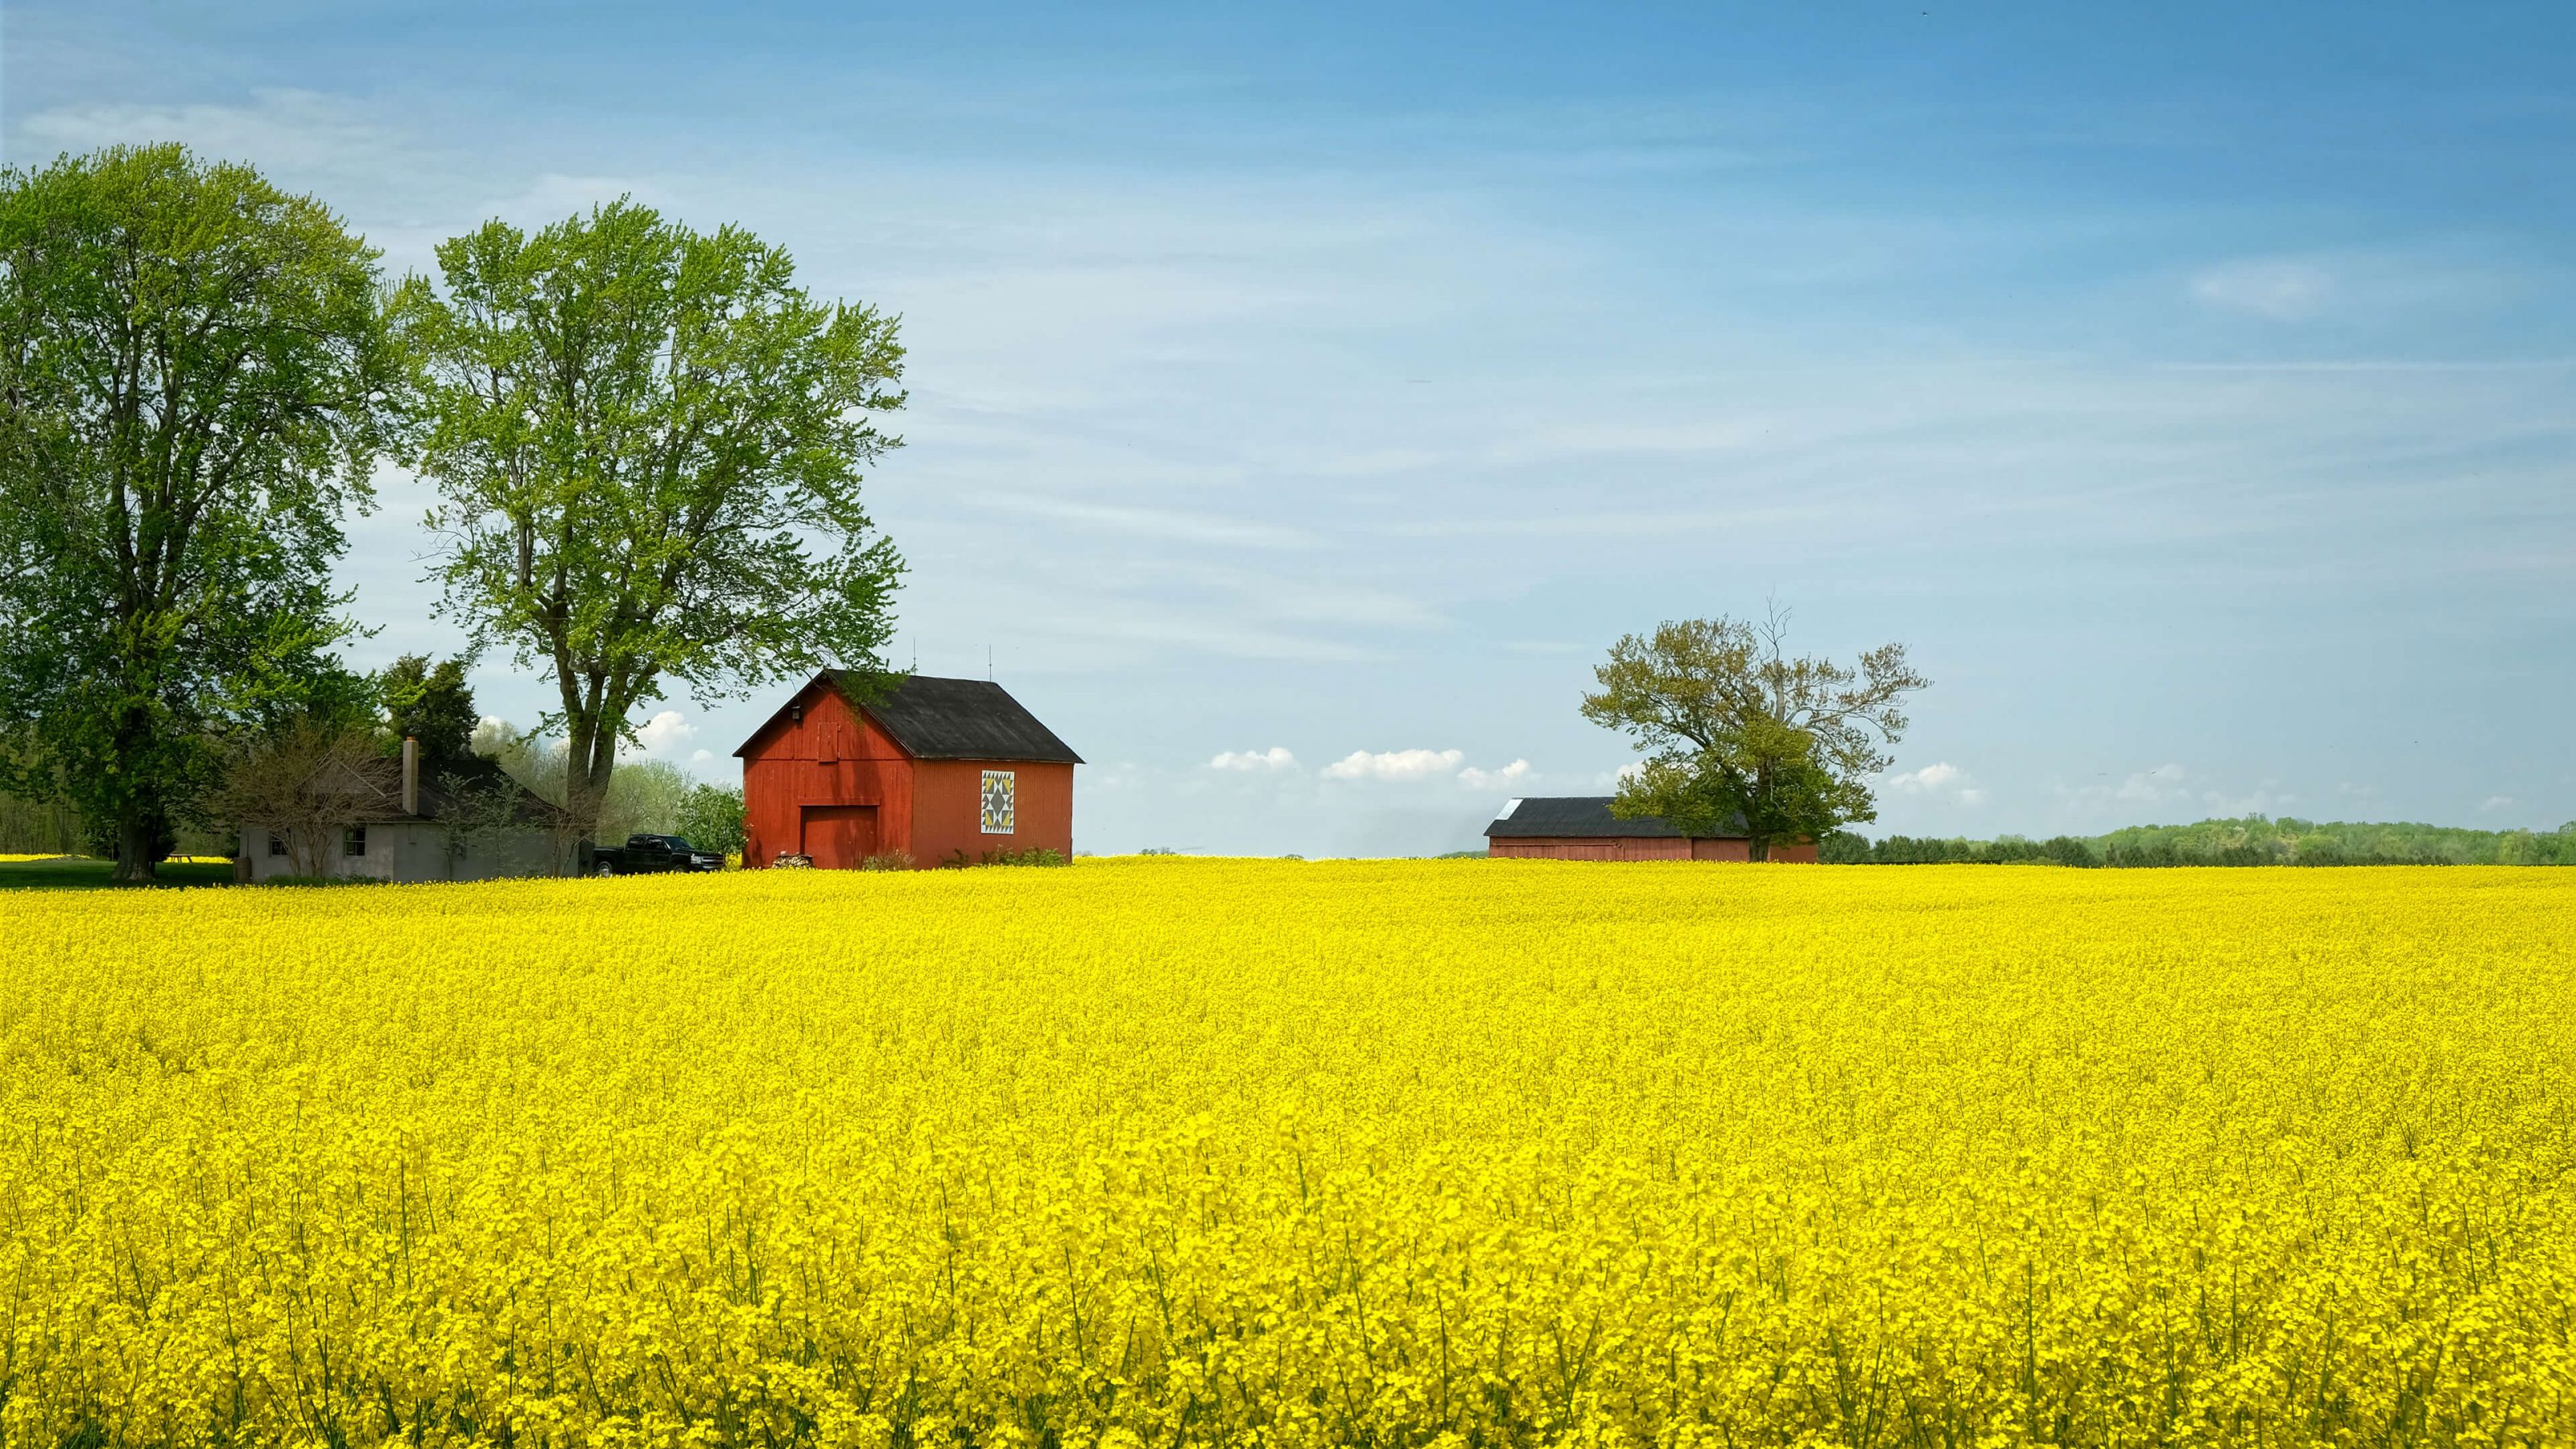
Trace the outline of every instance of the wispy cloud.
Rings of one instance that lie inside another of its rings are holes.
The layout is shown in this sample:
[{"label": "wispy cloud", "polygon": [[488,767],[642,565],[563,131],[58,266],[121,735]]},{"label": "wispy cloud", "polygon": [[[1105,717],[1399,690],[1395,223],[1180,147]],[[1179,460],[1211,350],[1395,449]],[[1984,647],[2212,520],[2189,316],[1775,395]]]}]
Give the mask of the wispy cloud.
[{"label": "wispy cloud", "polygon": [[1173,508],[1105,503],[1016,492],[996,492],[983,495],[977,500],[1000,512],[1029,515],[1157,539],[1184,542],[1274,549],[1313,547],[1316,536],[1302,528],[1271,522]]},{"label": "wispy cloud", "polygon": [[49,149],[80,151],[115,144],[178,139],[210,159],[251,162],[263,167],[351,175],[399,156],[418,159],[418,145],[380,110],[350,96],[299,88],[253,88],[246,101],[169,103],[104,100],[49,108],[23,117],[16,125],[22,137]]},{"label": "wispy cloud", "polygon": [[2321,266],[2310,262],[2280,259],[2235,261],[2203,270],[2191,279],[2190,292],[2198,302],[2220,309],[2282,321],[2300,320],[2316,313],[2333,297],[2335,278]]},{"label": "wispy cloud", "polygon": [[2299,795],[2280,789],[2281,781],[2266,778],[2253,790],[2237,793],[2221,790],[2203,790],[2201,797],[2202,802],[2212,816],[2227,817],[2251,815],[2270,816],[2280,814],[2299,803]]},{"label": "wispy cloud", "polygon": [[2430,311],[2453,315],[2497,305],[2531,290],[2538,278],[2526,259],[2492,248],[2453,243],[2238,258],[2194,272],[2187,286],[2192,297],[2206,307],[2277,322],[2344,321],[2376,326],[2408,313]]},{"label": "wispy cloud", "polygon": [[2152,803],[2187,799],[2189,792],[2183,783],[2187,772],[2177,763],[2168,763],[2157,767],[2128,775],[2112,793],[2113,798],[2126,802]]},{"label": "wispy cloud", "polygon": [[[975,58],[996,83],[960,85],[910,50],[852,89],[822,44],[771,57],[775,83],[680,131],[635,125],[634,95],[710,94],[699,54],[623,32],[620,67],[566,66],[542,95],[429,55],[369,70],[363,18],[292,28],[137,24],[111,4],[13,11],[12,155],[169,137],[249,160],[342,211],[402,269],[489,215],[539,222],[630,191],[702,226],[736,221],[792,251],[807,286],[902,313],[913,403],[893,422],[911,442],[870,474],[869,504],[911,563],[900,606],[927,672],[1042,676],[1045,715],[1092,750],[1172,750],[1183,767],[1138,777],[1092,768],[1081,788],[1124,803],[1085,817],[1100,835],[1306,851],[1371,810],[1458,814],[1471,789],[1606,791],[1617,755],[1567,708],[1592,649],[1665,613],[1742,610],[1776,587],[1837,650],[1895,633],[1946,663],[1923,723],[1984,772],[1912,770],[1888,800],[1938,817],[1980,792],[2120,821],[2295,797],[2258,779],[2316,755],[2317,779],[2386,778],[2349,811],[2421,810],[2566,767],[2497,724],[2476,749],[2403,770],[2411,727],[2371,716],[2329,745],[2232,740],[2191,767],[2097,767],[2098,721],[2182,696],[2251,718],[2279,686],[2259,651],[2386,658],[2415,692],[2465,655],[2427,640],[2477,627],[2512,679],[2467,685],[2545,711],[2569,677],[2562,578],[2574,559],[2566,225],[2509,178],[2550,160],[2511,143],[2454,150],[2466,172],[2441,209],[2371,166],[2336,167],[2313,198],[2222,189],[2318,157],[2204,111],[2157,144],[2248,161],[2183,183],[2133,167],[2135,127],[2060,126],[2063,106],[2038,106],[1999,132],[1889,96],[1823,103],[1799,77],[1713,105],[1465,94],[1394,116],[1360,101],[1281,109],[1188,73],[1101,74],[1003,41]],[[353,663],[454,645],[416,578],[418,503],[389,487],[384,512],[354,525],[344,577],[379,634]],[[1354,752],[1365,764],[1222,766],[1210,754],[1258,738],[1482,738],[1508,712],[1511,748],[1567,764],[1561,778],[1453,750]],[[1954,704],[1988,720],[2031,657],[2070,660],[2007,768],[1934,731]],[[551,703],[541,672],[488,655],[475,676],[488,708],[532,720]],[[2036,113],[2065,158],[2101,160],[2121,185],[2067,189],[2024,163]],[[775,699],[695,705],[673,759],[754,725]],[[2177,725],[2121,737],[2128,761],[2199,749]],[[2102,599],[2174,600],[2135,635]],[[1186,790],[1229,800],[1228,825],[1203,831]],[[2310,93],[2317,130],[2343,131],[2343,99]],[[1891,135],[1921,184],[1888,191]],[[1179,717],[1200,732],[1178,747],[1139,736]],[[1236,53],[1246,76],[1295,58]],[[2374,106],[2435,104],[2395,87]]]},{"label": "wispy cloud", "polygon": [[2092,783],[2078,786],[2058,785],[2056,792],[2062,801],[2085,807],[2169,805],[2190,802],[2193,793],[2187,782],[2187,771],[2177,763],[2170,763],[2130,773],[2113,784],[2106,771]]}]

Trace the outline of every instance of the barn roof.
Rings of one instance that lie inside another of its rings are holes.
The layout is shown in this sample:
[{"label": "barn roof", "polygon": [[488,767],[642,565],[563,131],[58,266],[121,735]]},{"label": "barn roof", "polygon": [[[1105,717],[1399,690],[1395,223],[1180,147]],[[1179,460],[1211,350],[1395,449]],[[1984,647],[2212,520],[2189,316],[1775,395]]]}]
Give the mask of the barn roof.
[{"label": "barn roof", "polygon": [[[890,693],[862,704],[852,700],[913,758],[1078,764],[1084,761],[996,682],[914,675],[896,677]],[[815,679],[840,690],[847,680],[844,698],[865,695],[866,675],[828,668]],[[734,753],[745,754],[787,713],[784,707]]]},{"label": "barn roof", "polygon": [[[1620,819],[1611,813],[1612,796],[1592,797],[1527,797],[1508,802],[1484,832],[1488,838],[1683,838],[1684,832],[1655,816]],[[1737,838],[1745,834],[1739,818],[1719,835],[1723,838]]]},{"label": "barn roof", "polygon": [[995,682],[910,675],[902,678],[889,696],[861,706],[909,754],[922,759],[969,759],[1077,764],[1083,760]]}]

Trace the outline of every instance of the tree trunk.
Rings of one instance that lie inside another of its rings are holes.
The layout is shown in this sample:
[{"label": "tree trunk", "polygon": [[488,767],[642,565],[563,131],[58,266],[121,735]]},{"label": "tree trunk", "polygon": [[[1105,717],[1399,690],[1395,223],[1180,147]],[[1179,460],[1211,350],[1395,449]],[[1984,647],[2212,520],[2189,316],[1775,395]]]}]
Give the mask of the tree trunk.
[{"label": "tree trunk", "polygon": [[1748,858],[1753,862],[1767,861],[1770,844],[1769,837],[1757,834],[1748,837]]},{"label": "tree trunk", "polygon": [[588,722],[575,718],[567,723],[564,806],[567,820],[576,836],[587,838],[595,831],[602,799],[592,796],[589,787],[589,762],[596,731]]},{"label": "tree trunk", "polygon": [[160,841],[161,823],[158,813],[139,802],[129,800],[120,811],[117,823],[117,857],[112,878],[117,883],[147,883],[156,879],[157,864],[161,857]]},{"label": "tree trunk", "polygon": [[577,835],[594,837],[604,808],[605,796],[615,764],[617,735],[613,728],[575,720],[569,728],[566,761],[566,810]]}]

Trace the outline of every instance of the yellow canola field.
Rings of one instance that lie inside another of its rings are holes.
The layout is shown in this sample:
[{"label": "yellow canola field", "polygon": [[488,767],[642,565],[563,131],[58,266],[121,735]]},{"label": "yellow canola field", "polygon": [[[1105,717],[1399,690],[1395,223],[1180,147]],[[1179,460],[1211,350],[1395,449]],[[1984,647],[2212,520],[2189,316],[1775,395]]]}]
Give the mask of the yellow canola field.
[{"label": "yellow canola field", "polygon": [[2576,871],[2469,869],[2159,871],[1142,860],[912,875],[799,873],[327,890],[0,895],[0,1441],[17,1444],[1495,1445],[2559,1443],[2576,1435]]}]

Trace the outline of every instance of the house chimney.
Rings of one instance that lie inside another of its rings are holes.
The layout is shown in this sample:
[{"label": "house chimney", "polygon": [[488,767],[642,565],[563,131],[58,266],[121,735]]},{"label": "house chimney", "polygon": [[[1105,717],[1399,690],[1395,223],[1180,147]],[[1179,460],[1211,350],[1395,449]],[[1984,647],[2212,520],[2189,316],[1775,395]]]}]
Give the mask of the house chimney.
[{"label": "house chimney", "polygon": [[416,737],[406,736],[403,742],[401,792],[401,807],[406,816],[419,814],[418,747]]}]

